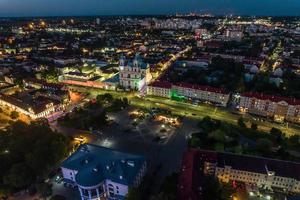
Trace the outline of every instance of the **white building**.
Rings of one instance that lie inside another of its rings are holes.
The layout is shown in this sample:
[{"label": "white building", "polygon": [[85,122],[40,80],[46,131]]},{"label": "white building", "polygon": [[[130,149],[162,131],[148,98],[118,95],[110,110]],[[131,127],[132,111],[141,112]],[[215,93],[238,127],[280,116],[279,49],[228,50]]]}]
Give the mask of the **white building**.
[{"label": "white building", "polygon": [[172,97],[171,96],[171,92],[172,84],[168,82],[153,82],[147,86],[147,95],[158,96],[168,98]]},{"label": "white building", "polygon": [[262,94],[264,93],[258,93],[248,92],[242,94],[240,100],[239,106],[241,110],[266,117],[274,118],[275,121],[282,121],[286,120],[298,123],[300,122],[300,100],[292,98],[270,95]]},{"label": "white building", "polygon": [[300,193],[300,163],[271,159],[260,157],[249,156],[239,155],[227,153],[223,153],[204,151],[200,151],[199,156],[204,159],[207,156],[214,159],[207,160],[203,160],[203,168],[205,174],[214,174],[221,181],[226,183],[231,182],[242,182],[246,184],[269,190],[278,189],[284,192]]},{"label": "white building", "polygon": [[225,91],[225,90],[218,88],[213,88],[215,87],[197,85],[184,83],[180,83],[172,86],[172,89],[177,95],[187,97],[187,98],[200,100],[205,102],[209,102],[220,105],[221,106],[226,107],[230,97],[230,93]]},{"label": "white building", "polygon": [[63,162],[61,167],[64,180],[64,182],[78,187],[80,194],[82,200],[101,200],[99,199],[118,200],[125,199],[128,192],[129,187],[138,187],[142,179],[146,172],[147,166],[145,157],[141,156],[124,153],[103,147],[90,144],[86,144],[79,147],[77,151],[73,153],[70,157]]},{"label": "white building", "polygon": [[127,62],[125,58],[125,57],[122,56],[120,60],[119,67],[119,81],[120,85],[126,89],[133,90],[138,90],[140,91],[145,88],[146,84],[151,80],[152,76],[151,76],[149,64],[144,63],[139,56],[140,55],[136,55],[132,62]]},{"label": "white building", "polygon": [[221,106],[226,107],[228,102],[230,98],[230,93],[225,91],[225,90],[208,86],[204,86],[192,84],[184,83],[172,84],[168,82],[158,81],[152,83],[147,86],[147,95],[151,95],[164,97],[168,98],[177,97],[182,97],[194,100],[200,100],[200,101],[213,103]]},{"label": "white building", "polygon": [[244,35],[242,31],[240,30],[233,30],[227,29],[225,35],[226,39],[231,40],[237,41],[241,41]]}]

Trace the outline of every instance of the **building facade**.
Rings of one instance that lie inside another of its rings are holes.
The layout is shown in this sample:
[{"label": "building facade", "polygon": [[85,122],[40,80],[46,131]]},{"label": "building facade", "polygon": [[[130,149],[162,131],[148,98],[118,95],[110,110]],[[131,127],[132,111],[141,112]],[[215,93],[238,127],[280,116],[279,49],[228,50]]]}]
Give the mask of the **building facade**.
[{"label": "building facade", "polygon": [[150,71],[150,69],[149,64],[144,63],[139,56],[140,55],[136,55],[132,62],[127,62],[124,56],[123,55],[120,59],[119,68],[119,84],[126,89],[132,90],[136,90],[141,91],[139,90],[145,89],[147,83],[149,83],[152,77]]},{"label": "building facade", "polygon": [[288,161],[286,161],[249,156],[244,156],[226,153],[217,153],[215,162],[209,161],[205,161],[204,164],[205,173],[213,173],[221,181],[226,183],[235,181],[236,182],[242,182],[246,184],[269,190],[279,190],[283,192],[292,193],[300,193],[300,164]]},{"label": "building facade", "polygon": [[60,102],[57,100],[45,98],[41,96],[39,99],[44,99],[40,101],[38,100],[33,100],[30,104],[25,102],[20,99],[16,98],[12,96],[5,95],[1,94],[3,95],[0,95],[0,106],[5,106],[11,110],[14,111],[21,113],[28,116],[33,119],[43,118],[47,118],[48,117],[55,112],[59,111],[64,109],[64,104]]},{"label": "building facade", "polygon": [[148,85],[147,86],[147,95],[158,96],[168,98],[172,97],[171,96],[171,92],[172,84],[168,82],[154,82]]},{"label": "building facade", "polygon": [[210,87],[208,86],[202,86],[193,84],[181,83],[176,84],[172,84],[168,82],[164,82],[160,81],[161,82],[154,82],[147,86],[147,94],[150,95],[159,96],[168,98],[172,97],[172,95],[182,96],[189,99],[196,100],[213,103],[221,106],[226,107],[228,102],[230,98],[230,93],[222,89]]},{"label": "building facade", "polygon": [[178,186],[179,198],[183,200],[188,199],[195,200],[199,200],[203,199],[202,194],[202,188],[205,186],[203,181],[207,175],[212,175],[218,178],[221,182],[228,183],[242,183],[253,188],[258,188],[286,193],[291,193],[296,194],[300,193],[300,163],[252,156],[240,155],[228,153],[222,153],[213,151],[193,149],[190,149],[184,153],[180,176]]},{"label": "building facade", "polygon": [[247,112],[259,115],[266,117],[274,118],[275,121],[281,122],[285,120],[297,123],[300,123],[300,100],[278,96],[262,94],[263,93],[255,93],[250,92],[242,94],[240,99],[239,108],[244,111]]},{"label": "building facade", "polygon": [[128,192],[129,187],[137,187],[141,183],[142,179],[146,172],[147,166],[145,157],[131,154],[127,154],[103,147],[90,144],[81,145],[76,152],[71,155],[68,159],[63,162],[61,167],[64,180],[65,183],[77,186],[82,200],[98,200],[102,199],[115,200],[125,199]]}]

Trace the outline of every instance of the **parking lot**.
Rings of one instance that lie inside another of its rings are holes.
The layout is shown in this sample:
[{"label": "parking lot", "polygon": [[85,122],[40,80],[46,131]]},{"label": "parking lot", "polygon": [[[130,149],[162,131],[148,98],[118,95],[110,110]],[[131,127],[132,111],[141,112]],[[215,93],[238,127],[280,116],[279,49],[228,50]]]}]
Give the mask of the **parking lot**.
[{"label": "parking lot", "polygon": [[[145,155],[148,160],[148,171],[150,174],[160,166],[159,171],[154,178],[155,182],[153,189],[155,191],[159,190],[160,185],[166,176],[175,171],[180,170],[182,154],[187,147],[186,138],[192,133],[200,130],[197,127],[197,120],[187,120],[184,118],[180,120],[180,123],[172,123],[174,118],[171,116],[154,118],[152,114],[131,108],[129,108],[120,112],[108,115],[111,124],[102,130],[92,131],[80,131],[64,129],[64,133],[73,136],[78,135],[78,133],[84,137],[86,137],[88,142],[130,153]],[[53,183],[53,194],[60,194],[67,197],[67,199],[74,199],[74,195],[78,194],[76,190],[69,192],[73,189],[66,188],[61,184]]]}]

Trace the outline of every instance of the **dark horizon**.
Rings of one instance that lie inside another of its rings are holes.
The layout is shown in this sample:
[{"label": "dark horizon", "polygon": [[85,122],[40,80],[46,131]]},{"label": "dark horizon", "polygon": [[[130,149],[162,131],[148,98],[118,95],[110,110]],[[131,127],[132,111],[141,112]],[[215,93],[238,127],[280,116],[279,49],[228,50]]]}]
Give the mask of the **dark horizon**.
[{"label": "dark horizon", "polygon": [[[52,15],[30,16],[0,16],[0,19],[17,19],[36,18],[44,18],[42,19],[51,18],[112,18],[131,17],[146,17],[144,18],[151,17],[169,17],[167,16],[173,17],[177,15],[177,13],[173,13],[175,14],[160,14],[154,15],[148,14],[140,15],[142,14],[114,15],[56,15],[50,16]],[[234,17],[254,18],[262,18],[266,17],[277,18],[299,18],[300,16],[300,15],[230,15],[231,16]],[[211,15],[211,17],[229,17],[229,16],[229,15],[223,15],[221,14],[217,15],[210,13],[194,13],[192,14],[201,15]],[[182,15],[183,17],[187,16],[192,13],[181,13],[178,16]]]},{"label": "dark horizon", "polygon": [[0,8],[2,11],[0,17],[46,17],[69,16],[122,16],[145,15],[170,15],[194,12],[197,13],[208,13],[219,16],[220,15],[231,15],[229,14],[247,16],[300,16],[300,4],[298,0],[287,0],[284,2],[281,0],[213,0],[145,0],[110,0],[109,2],[102,0],[90,0],[86,1],[80,0],[46,0],[42,1],[38,0],[0,0]]}]

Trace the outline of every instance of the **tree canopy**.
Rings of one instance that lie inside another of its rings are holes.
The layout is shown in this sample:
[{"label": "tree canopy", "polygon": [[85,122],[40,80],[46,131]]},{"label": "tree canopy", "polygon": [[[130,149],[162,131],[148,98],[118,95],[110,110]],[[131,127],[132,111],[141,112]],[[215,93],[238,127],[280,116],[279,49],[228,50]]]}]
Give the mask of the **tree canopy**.
[{"label": "tree canopy", "polygon": [[20,121],[16,121],[11,124],[6,131],[2,131],[0,135],[0,188],[4,187],[8,187],[11,189],[21,189],[28,186],[37,180],[41,180],[46,177],[51,169],[67,155],[70,143],[69,139],[63,135],[52,131],[48,125],[48,124],[43,121],[36,121],[29,124]]}]

